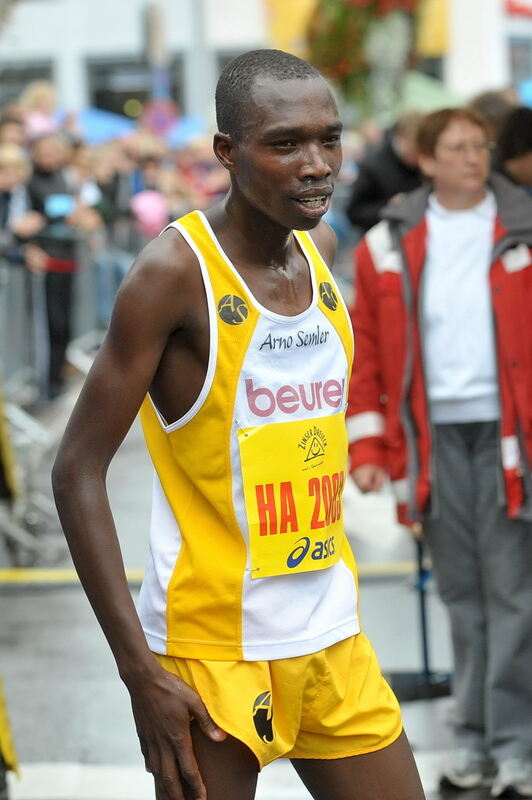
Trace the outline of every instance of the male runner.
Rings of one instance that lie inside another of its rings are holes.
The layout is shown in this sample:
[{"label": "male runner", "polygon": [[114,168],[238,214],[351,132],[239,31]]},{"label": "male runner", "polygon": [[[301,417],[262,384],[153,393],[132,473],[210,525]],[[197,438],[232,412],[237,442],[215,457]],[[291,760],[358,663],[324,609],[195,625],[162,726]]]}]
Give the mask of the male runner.
[{"label": "male runner", "polygon": [[[141,253],[119,293],[108,334],[85,385],[66,432],[54,470],[53,484],[60,515],[78,572],[117,661],[119,672],[129,691],[146,768],[154,774],[158,800],[253,800],[259,768],[278,757],[289,757],[315,800],[422,800],[423,794],[396,702],[358,625],[355,565],[342,527],[341,498],[347,455],[344,415],[353,344],[345,307],[326,265],[334,259],[334,236],[323,222],[341,160],[340,123],[331,90],[317,71],[305,62],[281,51],[261,50],[239,56],[223,71],[216,93],[219,132],[214,136],[214,151],[232,179],[225,201],[202,215],[196,211],[177,221]],[[137,613],[129,593],[105,488],[105,471],[140,407],[146,439],[155,467],[150,556]]]}]

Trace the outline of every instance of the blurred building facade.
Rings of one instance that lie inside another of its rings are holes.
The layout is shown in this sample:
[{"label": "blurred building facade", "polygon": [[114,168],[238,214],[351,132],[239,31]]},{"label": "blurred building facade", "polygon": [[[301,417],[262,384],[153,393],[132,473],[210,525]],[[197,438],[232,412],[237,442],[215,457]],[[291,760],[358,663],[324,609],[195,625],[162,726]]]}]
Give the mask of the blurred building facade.
[{"label": "blurred building facade", "polygon": [[425,0],[422,10],[417,50],[422,62],[434,76],[440,78],[449,90],[465,99],[487,89],[497,89],[512,86],[517,87],[532,77],[532,0],[445,0]]},{"label": "blurred building facade", "polygon": [[[122,114],[127,100],[133,97],[143,103],[149,98],[153,82],[150,57],[154,43],[164,49],[170,92],[184,114],[199,114],[207,123],[213,120],[213,90],[218,71],[231,57],[245,50],[272,44],[304,56],[304,28],[317,0],[188,0],[63,0],[16,0],[0,33],[0,105],[15,97],[30,80],[49,77],[57,86],[62,107],[73,110],[92,105]],[[417,48],[420,69],[441,80],[450,91],[465,99],[486,89],[516,86],[532,77],[532,0],[422,0]],[[155,33],[148,23],[148,9],[156,5],[161,29]]]},{"label": "blurred building facade", "polygon": [[[51,79],[57,87],[61,106],[73,110],[92,105],[122,114],[126,101],[133,96],[143,102],[150,96],[152,78],[149,60],[155,34],[166,52],[171,94],[185,114],[212,115],[213,82],[220,67],[241,51],[266,45],[266,24],[262,0],[173,0],[90,0],[18,0],[11,8],[9,17],[0,33],[0,105],[16,97],[28,82],[40,78]],[[158,9],[162,28],[154,34],[149,22],[149,9],[154,6]]]},{"label": "blurred building facade", "polygon": [[446,81],[451,88],[467,96],[488,88],[500,88],[510,85],[518,86],[532,76],[532,0],[469,0],[465,3],[461,0],[450,0],[450,47],[446,57]]}]

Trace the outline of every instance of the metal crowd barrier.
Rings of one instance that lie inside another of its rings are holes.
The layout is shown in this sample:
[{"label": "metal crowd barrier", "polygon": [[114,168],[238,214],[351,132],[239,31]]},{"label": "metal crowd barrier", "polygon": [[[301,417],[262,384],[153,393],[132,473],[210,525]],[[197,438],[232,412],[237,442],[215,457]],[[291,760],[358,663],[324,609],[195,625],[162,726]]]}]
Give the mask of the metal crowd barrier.
[{"label": "metal crowd barrier", "polygon": [[[57,518],[50,496],[41,490],[43,463],[57,445],[63,430],[65,412],[62,399],[47,404],[42,402],[48,365],[46,316],[44,298],[44,276],[30,273],[23,267],[0,259],[0,374],[3,378],[4,404],[0,410],[7,422],[19,479],[20,495],[13,504],[0,503],[0,535],[5,539],[6,549],[15,565],[26,565],[38,562],[48,563],[54,560],[57,542],[41,533],[57,530]],[[87,372],[91,360],[86,351],[98,343],[96,308],[96,289],[94,272],[85,257],[75,278],[73,308],[73,339],[67,351],[67,358],[82,374]]]}]

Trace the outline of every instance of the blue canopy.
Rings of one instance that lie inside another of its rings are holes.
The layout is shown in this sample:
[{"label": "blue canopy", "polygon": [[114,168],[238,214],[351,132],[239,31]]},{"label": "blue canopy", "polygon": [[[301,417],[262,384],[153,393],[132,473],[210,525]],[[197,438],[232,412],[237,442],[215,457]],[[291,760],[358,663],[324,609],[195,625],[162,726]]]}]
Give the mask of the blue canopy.
[{"label": "blue canopy", "polygon": [[[125,116],[94,107],[86,107],[75,114],[76,123],[82,138],[85,142],[92,145],[103,143],[107,141],[125,136],[135,131],[137,125],[136,121]],[[60,122],[63,122],[65,117],[65,111],[59,113]]]},{"label": "blue canopy", "polygon": [[136,128],[136,121],[125,116],[93,107],[88,107],[77,114],[77,122],[81,133],[85,141],[90,144],[97,144],[124,136],[133,132]]},{"label": "blue canopy", "polygon": [[517,89],[519,98],[522,104],[526,106],[532,107],[532,79],[527,79],[518,85]]},{"label": "blue canopy", "polygon": [[201,118],[196,115],[187,115],[179,118],[165,134],[165,140],[170,147],[179,149],[186,146],[193,140],[206,133],[206,128]]}]

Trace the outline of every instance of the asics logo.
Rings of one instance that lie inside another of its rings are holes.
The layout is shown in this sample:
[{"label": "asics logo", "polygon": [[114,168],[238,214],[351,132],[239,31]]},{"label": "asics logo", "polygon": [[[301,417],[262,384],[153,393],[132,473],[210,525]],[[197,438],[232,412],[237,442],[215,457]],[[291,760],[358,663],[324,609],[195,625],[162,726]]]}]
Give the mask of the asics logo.
[{"label": "asics logo", "polygon": [[309,384],[301,384],[295,385],[285,384],[275,391],[259,386],[255,388],[252,379],[245,379],[246,394],[249,410],[258,417],[270,417],[278,410],[285,414],[293,414],[301,408],[311,411],[329,407],[337,410],[342,404],[344,394],[345,378],[341,379],[330,379],[324,382],[314,381]]},{"label": "asics logo", "polygon": [[310,539],[307,537],[303,537],[296,542],[296,546],[288,556],[287,561],[287,566],[292,569],[298,566],[306,556],[310,548]]},{"label": "asics logo", "polygon": [[[294,569],[299,566],[306,557],[309,552],[311,545],[311,541],[309,537],[303,537],[296,541],[296,546],[289,554],[286,561],[287,565],[290,569]],[[310,554],[311,559],[315,561],[325,560],[335,555],[335,537],[331,536],[325,540],[315,542],[312,550]]]}]

